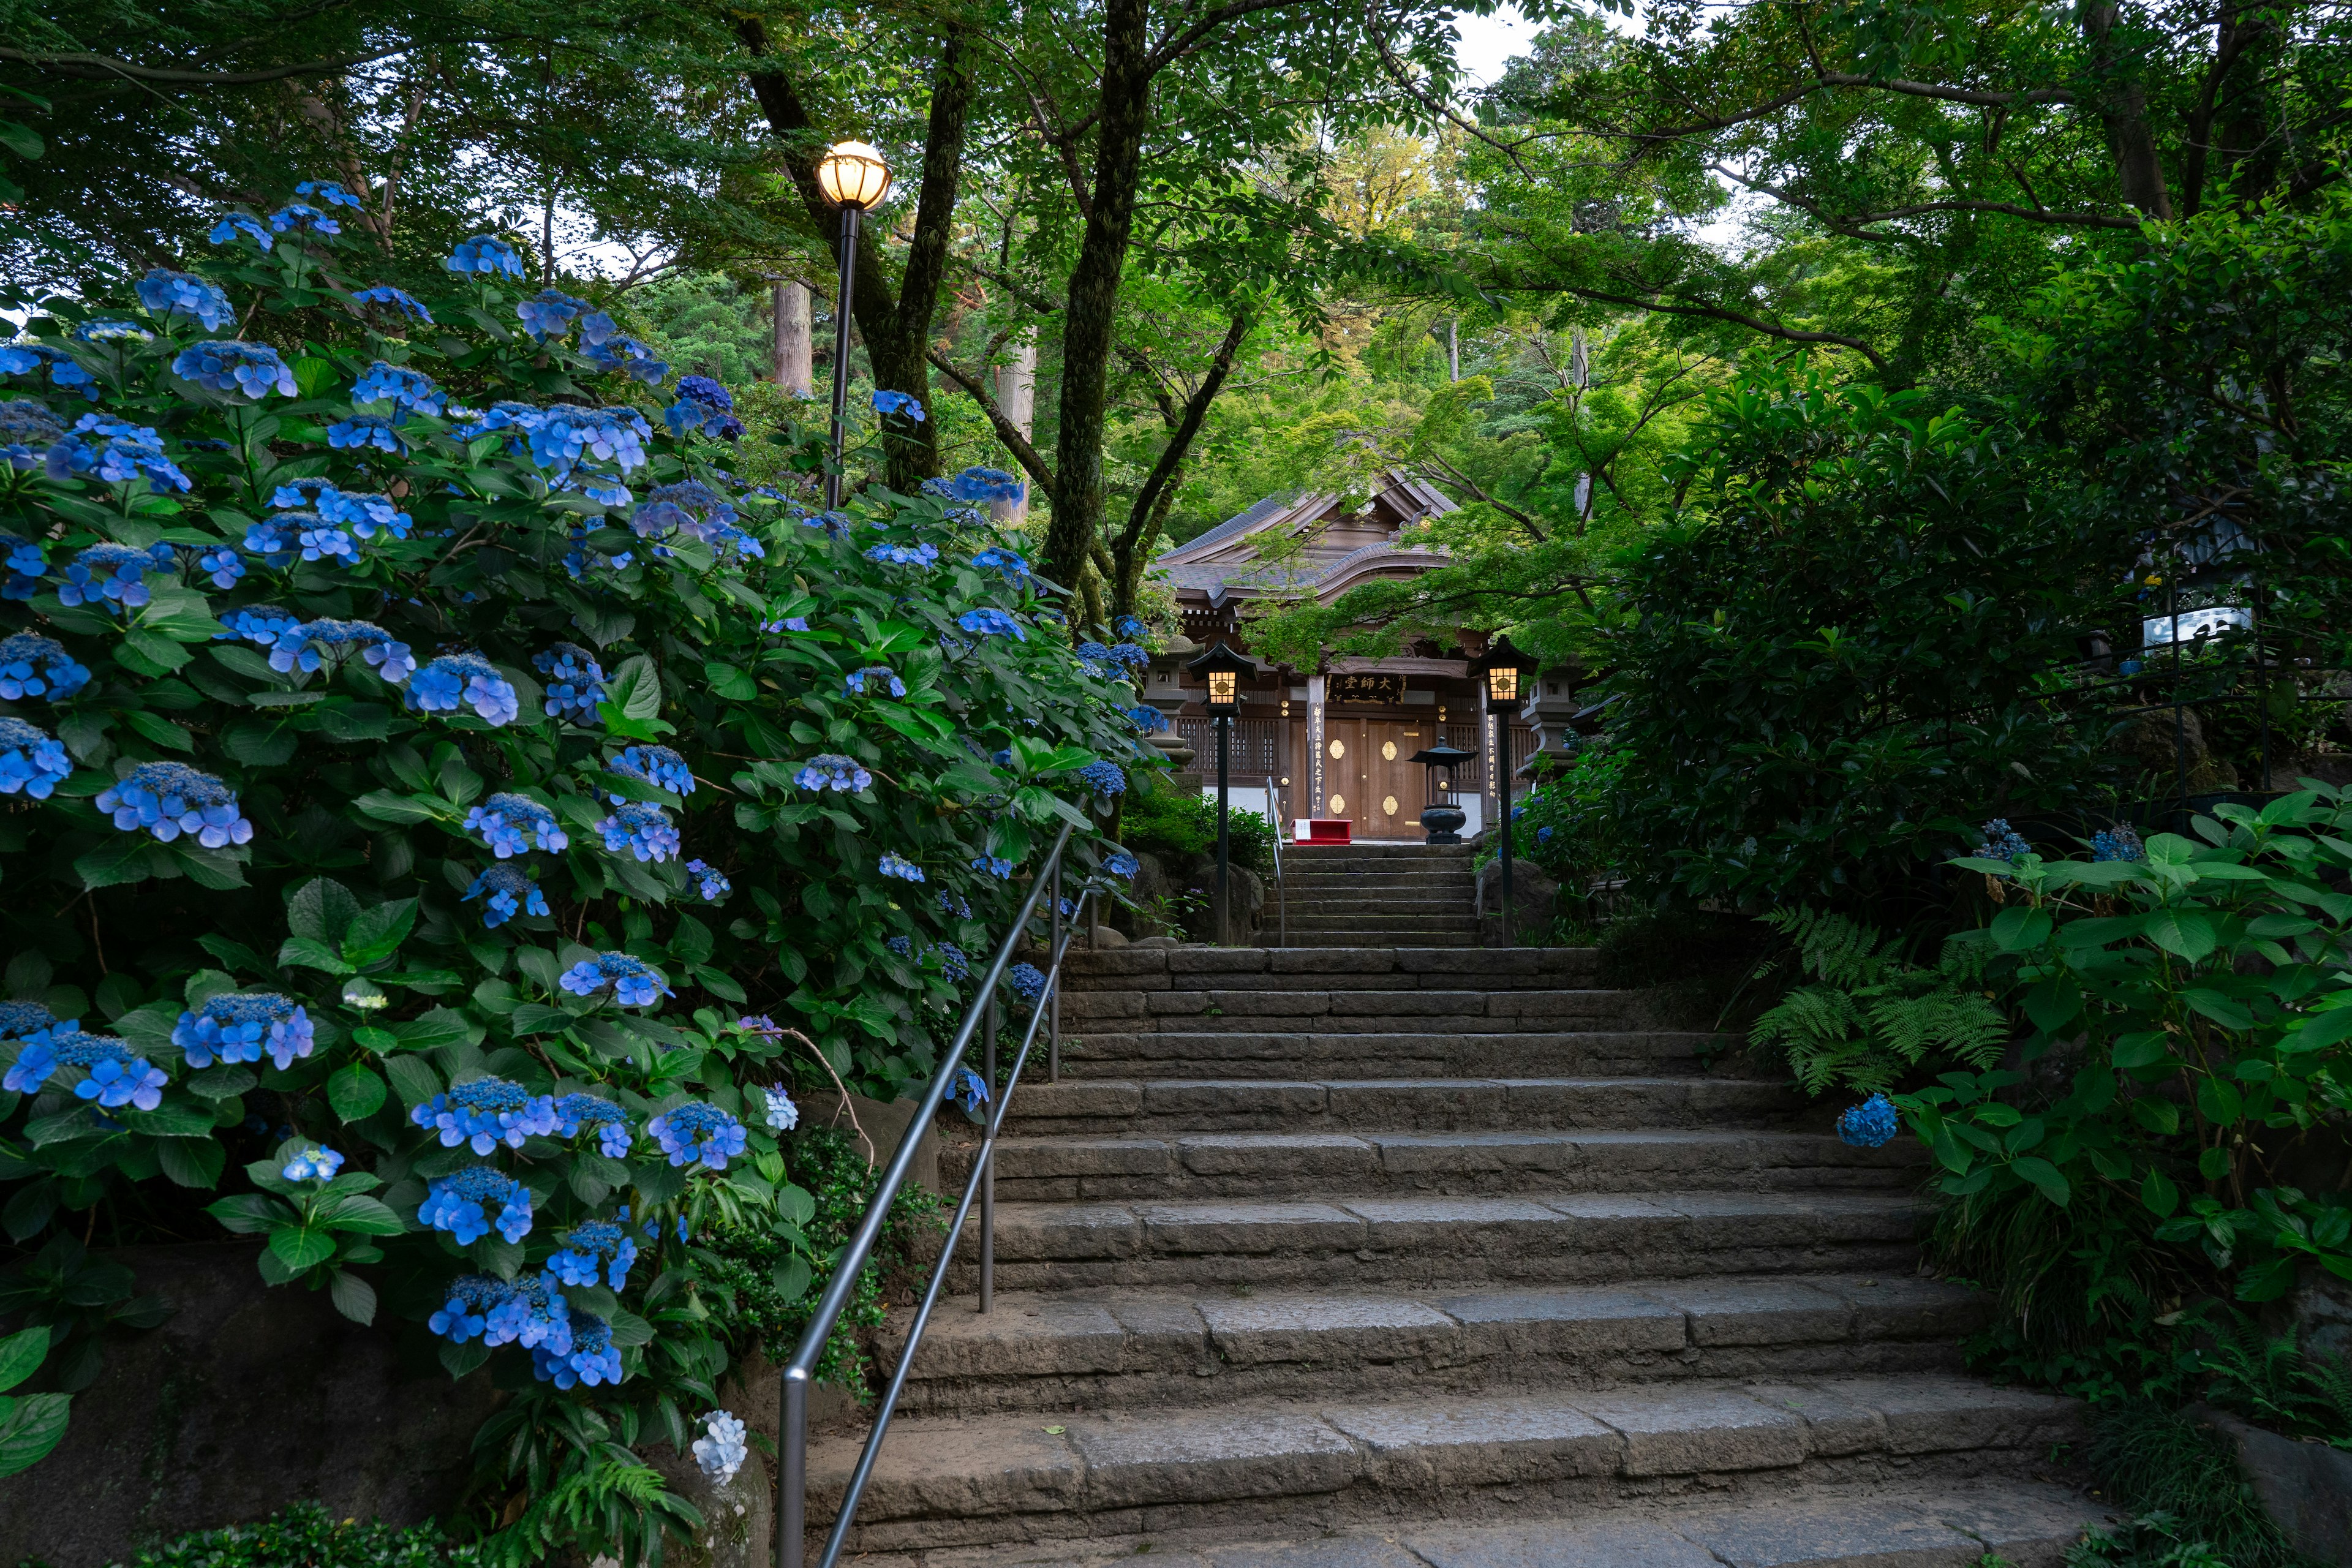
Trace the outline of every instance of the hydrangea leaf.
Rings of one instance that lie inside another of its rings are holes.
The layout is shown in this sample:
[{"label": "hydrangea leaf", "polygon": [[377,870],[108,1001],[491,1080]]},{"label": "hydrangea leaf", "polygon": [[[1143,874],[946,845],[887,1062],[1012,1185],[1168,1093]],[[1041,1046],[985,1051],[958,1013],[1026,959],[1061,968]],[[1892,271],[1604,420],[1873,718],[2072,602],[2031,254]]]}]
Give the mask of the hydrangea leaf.
[{"label": "hydrangea leaf", "polygon": [[424,797],[378,790],[362,795],[352,803],[362,814],[383,822],[404,824],[455,819],[454,814],[438,803]]},{"label": "hydrangea leaf", "polygon": [[389,1092],[383,1079],[364,1067],[354,1064],[337,1070],[328,1079],[327,1092],[330,1104],[341,1120],[346,1123],[361,1121],[373,1114],[382,1108]]},{"label": "hydrangea leaf", "polygon": [[331,1235],[305,1226],[288,1225],[272,1228],[268,1240],[268,1256],[275,1258],[288,1269],[298,1274],[331,1258],[337,1249]]},{"label": "hydrangea leaf", "polygon": [[57,1447],[67,1431],[70,1395],[52,1393],[28,1395],[15,1399],[5,1417],[0,1417],[0,1478],[12,1476],[32,1468]]},{"label": "hydrangea leaf", "polygon": [[417,1018],[392,1026],[404,1049],[417,1052],[479,1040],[481,1031],[461,1013],[446,1007],[435,1007]]},{"label": "hydrangea leaf", "polygon": [[184,1086],[196,1097],[215,1100],[228,1100],[257,1086],[257,1079],[247,1068],[230,1064],[222,1064],[192,1075],[186,1081]]},{"label": "hydrangea leaf", "polygon": [[332,949],[313,938],[289,937],[281,946],[277,956],[278,964],[284,967],[303,967],[316,969],[335,977],[356,973],[356,969]]},{"label": "hydrangea leaf", "polygon": [[389,901],[363,910],[351,924],[341,943],[343,959],[357,968],[364,968],[391,957],[413,931],[417,918],[417,901],[414,898]]},{"label": "hydrangea leaf", "polygon": [[75,859],[74,868],[85,888],[92,889],[142,881],[154,874],[147,850],[152,847],[143,837],[121,837]]},{"label": "hydrangea leaf", "polygon": [[208,1191],[216,1187],[226,1164],[226,1149],[211,1136],[161,1139],[154,1147],[163,1175],[179,1186]]},{"label": "hydrangea leaf", "polygon": [[381,1201],[372,1196],[355,1193],[333,1194],[312,1206],[311,1223],[330,1229],[365,1235],[388,1236],[402,1234],[407,1227],[397,1214]]},{"label": "hydrangea leaf", "polygon": [[350,1320],[363,1325],[372,1325],[377,1311],[377,1298],[373,1288],[365,1280],[347,1268],[336,1270],[330,1285],[331,1299],[339,1313]]},{"label": "hydrangea leaf", "polygon": [[47,1353],[50,1343],[50,1329],[45,1325],[35,1325],[0,1341],[0,1393],[17,1386],[37,1371]]},{"label": "hydrangea leaf", "polygon": [[607,700],[599,707],[611,709],[621,717],[640,721],[658,717],[661,708],[661,692],[657,671],[650,657],[640,653],[621,663],[607,683]]},{"label": "hydrangea leaf", "polygon": [[625,1310],[614,1312],[611,1321],[612,1341],[614,1344],[625,1348],[639,1346],[651,1342],[654,1336],[652,1327],[644,1318]]},{"label": "hydrangea leaf", "polygon": [[142,673],[160,675],[179,669],[189,662],[193,656],[181,643],[159,633],[134,627],[124,634],[122,642],[116,648],[117,660],[141,668]]},{"label": "hydrangea leaf", "polygon": [[444,1088],[442,1079],[430,1065],[414,1056],[404,1055],[386,1058],[383,1066],[394,1092],[398,1095],[404,1106],[412,1108],[430,1102]]},{"label": "hydrangea leaf", "polygon": [[210,1138],[215,1130],[215,1119],[208,1110],[174,1100],[166,1100],[151,1111],[127,1108],[115,1112],[132,1131],[151,1136],[169,1139]]},{"label": "hydrangea leaf", "polygon": [[300,886],[288,900],[288,924],[291,934],[332,948],[339,945],[361,911],[360,900],[346,888],[331,878],[319,877]]},{"label": "hydrangea leaf", "polygon": [[223,1198],[206,1206],[205,1211],[230,1231],[238,1234],[261,1234],[283,1223],[290,1211],[282,1202],[262,1194],[240,1194]]},{"label": "hydrangea leaf", "polygon": [[789,1256],[779,1260],[771,1271],[771,1286],[788,1302],[796,1302],[808,1289],[813,1275],[807,1260],[798,1256]]},{"label": "hydrangea leaf", "polygon": [[151,742],[169,749],[188,752],[194,752],[194,737],[186,728],[152,713],[134,709],[124,710],[122,717],[130,725]]}]

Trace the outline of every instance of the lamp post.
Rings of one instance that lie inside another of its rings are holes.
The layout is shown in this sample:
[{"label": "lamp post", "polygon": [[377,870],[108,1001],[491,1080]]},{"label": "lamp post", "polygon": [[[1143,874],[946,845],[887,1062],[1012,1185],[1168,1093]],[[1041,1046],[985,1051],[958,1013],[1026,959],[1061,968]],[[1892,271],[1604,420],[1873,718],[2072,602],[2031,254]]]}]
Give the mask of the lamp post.
[{"label": "lamp post", "polygon": [[1254,677],[1259,672],[1254,662],[1220,643],[1184,668],[1203,677],[1207,686],[1206,710],[1213,719],[1217,732],[1217,846],[1214,914],[1217,942],[1222,945],[1229,939],[1229,761],[1231,727],[1238,708],[1238,679],[1244,674]]},{"label": "lamp post", "polygon": [[836,324],[831,411],[832,468],[825,480],[825,506],[829,511],[840,504],[856,258],[861,215],[885,199],[892,182],[891,173],[880,152],[868,144],[845,141],[830,147],[815,165],[814,179],[822,196],[842,215],[838,243],[838,282],[835,304]]},{"label": "lamp post", "polygon": [[1427,845],[1453,845],[1461,843],[1459,831],[1467,819],[1458,805],[1439,799],[1441,795],[1450,796],[1457,792],[1459,767],[1475,759],[1477,752],[1460,750],[1441,740],[1437,744],[1416,752],[1407,761],[1424,765],[1427,770],[1424,795],[1426,803],[1419,819],[1427,833]]},{"label": "lamp post", "polygon": [[1514,945],[1513,838],[1511,817],[1511,765],[1507,715],[1519,705],[1520,676],[1538,668],[1537,664],[1511,645],[1507,636],[1497,639],[1483,658],[1470,662],[1468,673],[1484,679],[1487,693],[1487,712],[1498,716],[1496,755],[1498,787],[1503,946]]}]

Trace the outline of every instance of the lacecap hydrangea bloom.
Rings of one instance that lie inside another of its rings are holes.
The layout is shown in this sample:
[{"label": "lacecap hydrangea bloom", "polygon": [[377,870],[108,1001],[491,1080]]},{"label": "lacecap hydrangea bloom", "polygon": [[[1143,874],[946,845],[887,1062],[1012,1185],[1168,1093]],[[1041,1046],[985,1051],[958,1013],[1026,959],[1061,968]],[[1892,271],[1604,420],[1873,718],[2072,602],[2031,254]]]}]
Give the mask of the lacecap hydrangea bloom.
[{"label": "lacecap hydrangea bloom", "polygon": [[231,588],[247,574],[247,568],[242,558],[232,545],[223,544],[197,547],[195,551],[195,572],[207,579],[217,588]]},{"label": "lacecap hydrangea bloom", "polygon": [[611,318],[603,316],[587,301],[550,288],[517,304],[514,310],[528,334],[541,342],[568,336],[573,321],[593,313],[601,317],[606,331],[599,336],[610,336]]},{"label": "lacecap hydrangea bloom", "polygon": [[419,1127],[436,1133],[444,1148],[469,1144],[477,1155],[487,1155],[500,1143],[520,1150],[530,1136],[554,1136],[560,1124],[551,1097],[532,1094],[520,1084],[490,1076],[460,1082],[411,1110],[411,1121]]},{"label": "lacecap hydrangea bloom", "polygon": [[[638,745],[626,748],[605,763],[612,773],[644,782],[681,796],[692,794],[696,786],[690,766],[682,755],[666,745]],[[621,804],[625,797],[610,796],[614,804]]]},{"label": "lacecap hydrangea bloom", "polygon": [[880,875],[917,883],[926,880],[925,874],[919,867],[893,852],[885,852],[878,858],[877,868]]},{"label": "lacecap hydrangea bloom", "polygon": [[611,1289],[623,1289],[630,1269],[638,1254],[637,1244],[616,1225],[606,1221],[591,1221],[576,1226],[562,1238],[563,1247],[548,1259],[548,1271],[562,1283],[573,1286],[594,1285],[601,1276]]},{"label": "lacecap hydrangea bloom", "polygon": [[2146,860],[2145,846],[2137,831],[2126,824],[2095,834],[2092,840],[2093,860],[2099,862],[2116,861],[2135,862]]},{"label": "lacecap hydrangea bloom", "polygon": [[1115,763],[1099,760],[1085,766],[1078,771],[1079,779],[1096,795],[1106,797],[1124,793],[1128,786],[1125,773]]},{"label": "lacecap hydrangea bloom", "polygon": [[219,617],[224,629],[215,634],[215,640],[233,638],[247,641],[262,647],[273,647],[279,638],[299,631],[305,624],[297,615],[276,606],[260,605],[238,607]]},{"label": "lacecap hydrangea bloom", "polygon": [[388,305],[400,314],[432,325],[434,319],[425,306],[405,291],[391,285],[376,285],[355,291],[352,298],[359,303]]},{"label": "lacecap hydrangea bloom", "polygon": [[178,314],[194,318],[207,331],[220,331],[234,321],[236,312],[223,290],[208,280],[183,271],[160,268],[150,270],[134,287],[138,299],[152,315],[167,320]]},{"label": "lacecap hydrangea bloom", "polygon": [[560,828],[551,809],[523,795],[501,791],[469,810],[465,825],[468,831],[479,831],[487,847],[499,859],[509,858],[534,847],[544,850],[559,850],[568,847],[568,836]]},{"label": "lacecap hydrangea bloom", "polygon": [[966,468],[946,482],[946,492],[955,499],[970,502],[1018,501],[1025,492],[1025,482],[1010,473],[986,467]]},{"label": "lacecap hydrangea bloom", "polygon": [[617,1384],[625,1374],[618,1347],[613,1342],[611,1324],[574,1307],[569,1310],[569,1334],[565,1348],[560,1351],[546,1343],[531,1346],[534,1375],[541,1381],[551,1382],[558,1389],[569,1389],[576,1385]]},{"label": "lacecap hydrangea bloom", "polygon": [[681,842],[679,833],[664,808],[649,803],[629,803],[620,806],[596,825],[608,853],[630,853],[640,862],[664,862],[677,856]]},{"label": "lacecap hydrangea bloom", "polygon": [[1132,855],[1123,850],[1116,850],[1104,861],[1104,869],[1111,875],[1125,879],[1132,879],[1139,869],[1139,861]]},{"label": "lacecap hydrangea bloom", "polygon": [[989,606],[966,612],[958,618],[958,625],[966,632],[980,636],[1010,636],[1017,640],[1025,641],[1025,631],[1014,618],[1004,611]]},{"label": "lacecap hydrangea bloom", "polygon": [[896,698],[903,698],[908,690],[903,681],[889,667],[877,665],[866,667],[852,672],[845,678],[845,693],[856,695],[886,695]]},{"label": "lacecap hydrangea bloom", "polygon": [[454,712],[467,706],[486,721],[497,727],[512,722],[520,713],[519,696],[514,687],[482,656],[471,652],[439,656],[416,670],[407,682],[406,700],[408,708],[429,712]]},{"label": "lacecap hydrangea bloom", "polygon": [[34,799],[47,798],[72,772],[72,763],[60,742],[27,721],[14,718],[0,718],[0,794],[12,795],[22,793]]},{"label": "lacecap hydrangea bloom", "polygon": [[713,1411],[705,1422],[705,1435],[690,1446],[698,1467],[720,1487],[730,1483],[748,1457],[746,1424],[724,1409]]},{"label": "lacecap hydrangea bloom", "polygon": [[929,566],[940,558],[937,547],[925,542],[912,546],[883,543],[872,546],[864,552],[866,558],[880,563],[901,565]]},{"label": "lacecap hydrangea bloom", "polygon": [[[719,902],[731,891],[731,882],[722,872],[698,858],[688,862],[686,868],[689,876],[697,880],[698,894],[707,902]],[[5,760],[0,760],[0,766],[5,766]]]},{"label": "lacecap hydrangea bloom", "polygon": [[311,1145],[299,1150],[280,1171],[281,1179],[296,1183],[333,1181],[344,1162],[344,1156],[334,1151],[320,1146]]},{"label": "lacecap hydrangea bloom", "polygon": [[763,1120],[770,1129],[780,1131],[789,1131],[797,1126],[800,1112],[791,1098],[786,1085],[777,1081],[761,1090],[763,1100]]},{"label": "lacecap hydrangea bloom", "polygon": [[328,444],[331,448],[354,450],[373,447],[396,456],[406,451],[406,443],[387,416],[369,414],[356,414],[330,426],[327,430]]},{"label": "lacecap hydrangea bloom", "polygon": [[[20,1039],[38,1032],[60,1026],[60,1020],[43,1004],[27,1000],[0,1001],[0,1040]],[[78,1026],[78,1021],[63,1023],[62,1026],[69,1030]]]},{"label": "lacecap hydrangea bloom", "polygon": [[488,1347],[519,1342],[533,1350],[543,1345],[559,1354],[568,1353],[572,1342],[571,1320],[566,1303],[546,1275],[524,1276],[511,1282],[483,1275],[465,1276],[452,1282],[445,1307],[428,1321],[432,1331],[461,1344],[478,1334]]},{"label": "lacecap hydrangea bloom", "polygon": [[1003,879],[1010,879],[1015,864],[1009,858],[983,855],[971,858],[971,868]]},{"label": "lacecap hydrangea bloom", "polygon": [[109,483],[129,483],[144,477],[151,494],[164,495],[192,489],[192,481],[162,450],[160,435],[152,428],[135,426],[102,414],[81,416],[72,430],[51,445],[42,459],[44,475],[54,481],[86,476]]},{"label": "lacecap hydrangea bloom", "polygon": [[501,275],[519,279],[525,276],[520,258],[511,247],[489,234],[480,234],[461,242],[444,263],[445,268],[461,274]]},{"label": "lacecap hydrangea bloom", "polygon": [[853,759],[843,755],[827,753],[812,757],[794,774],[795,786],[803,790],[850,793],[867,789],[873,782],[871,773]]},{"label": "lacecap hydrangea bloom", "polygon": [[872,404],[876,413],[887,416],[898,415],[916,422],[922,422],[926,417],[924,408],[918,399],[906,393],[890,390],[877,390],[872,395]]},{"label": "lacecap hydrangea bloom", "polygon": [[200,1069],[221,1063],[253,1063],[267,1053],[280,1070],[288,1068],[295,1058],[311,1056],[315,1042],[314,1027],[303,1006],[279,993],[226,994],[209,998],[197,1008],[183,1012],[173,1032],[172,1042],[183,1051],[190,1067]]},{"label": "lacecap hydrangea bloom", "polygon": [[544,710],[547,716],[561,718],[584,727],[598,722],[597,705],[606,699],[605,676],[593,653],[574,644],[562,641],[533,656],[533,666],[546,679]]},{"label": "lacecap hydrangea bloom", "polygon": [[299,669],[308,674],[328,666],[339,667],[356,652],[385,681],[398,685],[417,668],[407,646],[394,640],[389,632],[370,623],[321,618],[276,635],[269,658],[270,668],[284,674]]},{"label": "lacecap hydrangea bloom", "polygon": [[530,1192],[519,1182],[492,1165],[472,1166],[432,1182],[416,1218],[431,1228],[450,1233],[460,1246],[468,1246],[485,1237],[494,1226],[509,1244],[519,1244],[530,1229],[533,1218]]},{"label": "lacecap hydrangea bloom", "polygon": [[0,597],[16,600],[29,600],[39,592],[47,571],[46,559],[40,545],[13,533],[0,532],[0,569],[5,569],[7,580],[0,588]]},{"label": "lacecap hydrangea bloom", "polygon": [[625,952],[608,952],[578,962],[558,979],[562,990],[587,998],[609,989],[621,1006],[650,1006],[658,995],[674,995],[659,971]]},{"label": "lacecap hydrangea bloom", "polygon": [[539,467],[566,470],[587,456],[615,463],[625,470],[643,466],[647,461],[641,441],[651,435],[651,427],[639,412],[625,405],[593,408],[561,405],[544,410],[537,425],[529,431],[530,456]]},{"label": "lacecap hydrangea bloom", "polygon": [[953,1080],[950,1097],[957,1100],[968,1115],[976,1114],[980,1107],[991,1100],[989,1086],[978,1072],[967,1067],[959,1068]]},{"label": "lacecap hydrangea bloom", "polygon": [[1147,736],[1163,732],[1169,728],[1166,715],[1158,709],[1148,705],[1139,705],[1125,710],[1138,735]]},{"label": "lacecap hydrangea bloom", "polygon": [[305,203],[294,202],[270,214],[269,224],[273,233],[279,234],[313,232],[333,236],[341,232],[339,222],[316,207]]},{"label": "lacecap hydrangea bloom", "polygon": [[1975,851],[1977,858],[2013,861],[2032,852],[2030,844],[2013,829],[2005,818],[1995,818],[1985,823],[1980,829],[1981,840]]},{"label": "lacecap hydrangea bloom", "polygon": [[613,1102],[583,1092],[572,1092],[553,1100],[559,1136],[576,1139],[584,1130],[595,1130],[601,1153],[611,1158],[622,1158],[628,1152],[633,1134],[627,1113]]},{"label": "lacecap hydrangea bloom", "polygon": [[688,375],[679,378],[679,400],[665,411],[665,418],[675,437],[698,432],[722,439],[732,439],[741,435],[743,427],[734,412],[735,405],[730,393],[719,382],[700,375]]},{"label": "lacecap hydrangea bloom", "polygon": [[142,763],[96,798],[98,809],[111,816],[118,831],[136,831],[142,828],[161,842],[173,842],[184,834],[194,836],[207,849],[250,842],[254,826],[240,813],[236,795],[220,779],[181,763],[155,762]]},{"label": "lacecap hydrangea bloom", "polygon": [[298,396],[299,389],[292,374],[275,349],[266,344],[215,339],[196,344],[184,351],[173,363],[173,374],[211,390],[258,401],[275,392],[282,396]]},{"label": "lacecap hydrangea bloom", "polygon": [[746,1132],[740,1123],[724,1110],[706,1102],[696,1101],[678,1106],[650,1119],[646,1130],[656,1139],[674,1167],[698,1162],[713,1171],[725,1170],[730,1159],[740,1155],[746,1148]]},{"label": "lacecap hydrangea bloom", "polygon": [[980,551],[971,557],[971,565],[984,572],[1001,573],[1010,581],[1017,584],[1027,577],[1029,570],[1026,561],[1016,552],[1001,547],[992,547]]},{"label": "lacecap hydrangea bloom", "polygon": [[325,484],[315,500],[314,508],[325,521],[348,526],[360,539],[372,541],[379,531],[396,539],[408,538],[414,521],[390,496],[370,492],[345,492]]},{"label": "lacecap hydrangea bloom", "polygon": [[1838,1118],[1837,1130],[1840,1140],[1852,1147],[1878,1148],[1891,1141],[1899,1130],[1895,1109],[1883,1093],[1875,1093],[1861,1104],[1848,1109]]},{"label": "lacecap hydrangea bloom", "polygon": [[96,1101],[101,1110],[119,1110],[126,1107],[149,1111],[160,1107],[162,1091],[169,1080],[166,1074],[142,1058],[100,1059],[90,1066],[87,1077],[74,1087],[78,1099]]},{"label": "lacecap hydrangea bloom", "polygon": [[591,362],[606,371],[619,370],[647,386],[657,384],[668,375],[669,365],[641,342],[625,336],[614,336],[585,346],[583,352]]},{"label": "lacecap hydrangea bloom", "polygon": [[496,929],[520,914],[546,917],[551,912],[540,886],[519,868],[495,864],[477,876],[461,899],[462,902],[488,895],[482,918],[485,929]]}]

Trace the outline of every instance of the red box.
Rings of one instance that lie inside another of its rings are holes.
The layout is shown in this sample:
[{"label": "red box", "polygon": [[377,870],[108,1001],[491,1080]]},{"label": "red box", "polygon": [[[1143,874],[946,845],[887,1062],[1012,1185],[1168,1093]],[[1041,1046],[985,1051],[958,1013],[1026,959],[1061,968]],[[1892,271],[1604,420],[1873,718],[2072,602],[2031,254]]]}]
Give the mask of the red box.
[{"label": "red box", "polygon": [[1345,845],[1351,843],[1351,819],[1335,819],[1309,818],[1308,823],[1308,837],[1301,842],[1311,845],[1333,844]]}]

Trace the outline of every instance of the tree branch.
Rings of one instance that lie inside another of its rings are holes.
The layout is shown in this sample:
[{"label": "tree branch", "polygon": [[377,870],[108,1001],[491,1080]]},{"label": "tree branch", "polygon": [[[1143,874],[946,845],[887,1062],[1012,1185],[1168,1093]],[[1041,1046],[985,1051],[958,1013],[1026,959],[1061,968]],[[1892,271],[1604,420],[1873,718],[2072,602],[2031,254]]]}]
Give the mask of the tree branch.
[{"label": "tree branch", "polygon": [[112,57],[85,52],[52,52],[0,47],[0,59],[29,65],[36,69],[84,79],[120,79],[134,82],[205,88],[221,88],[258,84],[305,76],[339,75],[353,67],[406,52],[412,46],[406,43],[361,54],[245,71],[207,71],[139,65]]},{"label": "tree branch", "polygon": [[1049,498],[1055,494],[1055,483],[1050,467],[979,381],[961,371],[941,350],[931,348],[928,353],[928,361],[969,395],[989,419],[994,433],[1035,483]]},{"label": "tree branch", "polygon": [[1228,375],[1239,347],[1246,333],[1250,318],[1247,309],[1237,311],[1202,382],[1186,403],[1170,439],[1134,500],[1124,542],[1130,552],[1140,547],[1142,529],[1153,510],[1160,494],[1185,458],[1208,409]]}]

